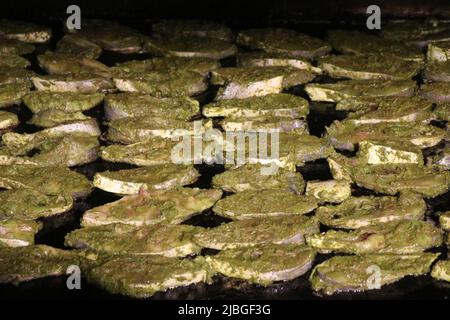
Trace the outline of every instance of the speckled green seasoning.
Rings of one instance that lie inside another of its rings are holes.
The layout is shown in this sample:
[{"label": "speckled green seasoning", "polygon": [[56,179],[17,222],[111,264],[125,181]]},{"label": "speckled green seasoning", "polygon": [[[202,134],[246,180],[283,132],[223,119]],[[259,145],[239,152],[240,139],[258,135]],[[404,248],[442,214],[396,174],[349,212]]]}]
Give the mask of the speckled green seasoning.
[{"label": "speckled green seasoning", "polygon": [[108,95],[105,100],[105,115],[108,120],[114,120],[129,117],[158,117],[175,119],[187,121],[200,112],[200,109],[198,101],[187,97],[179,98],[157,98],[146,94],[136,93],[119,93]]},{"label": "speckled green seasoning", "polygon": [[71,265],[79,265],[80,260],[76,253],[59,249],[44,245],[33,245],[19,248],[0,248],[0,283],[12,283],[17,285],[23,282],[45,277],[65,275],[68,267]]},{"label": "speckled green seasoning", "polygon": [[164,225],[142,226],[138,227],[124,224],[109,224],[107,225],[89,227],[75,230],[67,234],[65,238],[65,245],[77,248],[87,248],[108,253],[115,254],[144,255],[161,255],[169,257],[182,257],[200,253],[201,247],[194,243],[192,239],[195,234],[204,228],[187,225]]},{"label": "speckled green seasoning", "polygon": [[[213,208],[214,213],[228,218],[240,220],[247,219],[272,217],[273,216],[284,216],[305,214],[314,210],[318,205],[314,197],[298,195],[291,192],[279,189],[266,189],[264,190],[246,190],[227,197],[218,201]],[[278,199],[284,199],[281,201]]]},{"label": "speckled green seasoning", "polygon": [[68,211],[73,207],[73,200],[71,196],[66,194],[54,195],[48,195],[36,190],[24,188],[25,189],[19,189],[7,190],[0,193],[0,217],[6,217],[24,220],[31,220],[43,217],[48,217]]},{"label": "speckled green seasoning", "polygon": [[311,60],[313,60],[321,56],[325,55],[331,51],[331,46],[320,39],[309,36],[292,30],[279,28],[274,29],[264,28],[259,29],[254,29],[244,30],[239,33],[237,37],[237,43],[243,46],[249,47],[253,49],[258,49],[270,53],[282,53],[294,57],[302,57]]},{"label": "speckled green seasoning", "polygon": [[245,280],[257,284],[268,285],[274,282],[281,281],[287,281],[301,276],[311,268],[315,257],[315,251],[309,247],[304,245],[288,244],[268,244],[245,248],[239,248],[222,251],[218,254],[213,256],[208,256],[206,259],[213,270],[226,276]]},{"label": "speckled green seasoning", "polygon": [[0,166],[0,187],[8,189],[16,189],[20,188],[35,189],[45,194],[50,195],[69,194],[76,198],[84,197],[91,192],[92,186],[90,182],[86,177],[67,168],[59,167],[37,167],[33,165],[13,165],[9,166]]},{"label": "speckled green seasoning", "polygon": [[94,177],[94,186],[105,191],[120,194],[137,194],[141,188],[145,190],[154,189],[169,189],[189,184],[194,182],[198,179],[199,174],[193,166],[189,166],[172,164],[165,164],[133,169],[114,171],[110,171],[98,172]]},{"label": "speckled green seasoning", "polygon": [[226,224],[200,232],[194,236],[194,241],[204,247],[220,250],[248,247],[263,244],[303,244],[305,241],[304,237],[308,234],[319,233],[319,224],[316,218],[312,218],[302,215],[292,215],[290,216],[257,218],[231,222]]},{"label": "speckled green seasoning", "polygon": [[[320,59],[318,65],[323,71],[332,77],[337,78],[345,78],[359,80],[404,80],[411,79],[421,70],[422,64],[409,61],[406,61],[393,55],[387,54],[371,54],[369,55],[331,55]],[[385,68],[387,63],[389,63],[389,68]]]},{"label": "speckled green seasoning", "polygon": [[32,76],[37,75],[32,71],[27,69],[21,68],[0,67],[0,85],[15,84],[24,84],[29,87],[31,87],[31,83],[30,81]]},{"label": "speckled green seasoning", "polygon": [[435,114],[438,119],[446,121],[450,121],[450,104],[445,104],[447,103],[438,105],[434,111]]},{"label": "speckled green seasoning", "polygon": [[212,185],[225,191],[232,192],[241,192],[247,190],[279,189],[281,190],[290,191],[299,194],[303,193],[305,187],[305,183],[302,176],[299,172],[294,172],[280,167],[275,174],[265,175],[264,172],[264,166],[256,164],[246,164],[237,168],[225,171],[225,172],[215,175],[212,180]]},{"label": "speckled green seasoning", "polygon": [[[35,234],[42,228],[42,223],[30,220],[29,221],[11,218],[5,218],[0,214],[0,251],[2,247],[20,247],[32,245],[34,244],[34,240]],[[1,263],[1,257],[0,260]]]},{"label": "speckled green seasoning", "polygon": [[249,119],[245,117],[239,118],[234,118],[228,117],[228,118],[221,120],[220,123],[221,128],[225,131],[234,131],[240,132],[245,131],[272,130],[280,132],[285,132],[294,131],[300,134],[307,134],[309,133],[307,121],[300,119],[294,119],[282,117],[257,117]]},{"label": "speckled green seasoning", "polygon": [[319,207],[316,211],[316,215],[322,224],[330,227],[334,227],[344,229],[356,229],[369,226],[373,226],[378,224],[392,221],[411,220],[421,220],[424,216],[426,208],[425,202],[420,195],[410,193],[400,194],[400,197],[390,197],[386,196],[380,197],[371,196],[351,197],[338,205],[330,205]]},{"label": "speckled green seasoning", "polygon": [[381,286],[393,283],[407,276],[417,276],[427,274],[430,270],[431,264],[440,255],[433,253],[421,253],[419,254],[390,255],[381,254],[354,256],[336,256],[318,265],[313,270],[310,279],[313,290],[319,294],[324,295],[330,295],[343,292],[359,292],[376,289],[374,282],[370,277],[373,276],[373,270],[380,270],[380,280],[379,285]]},{"label": "speckled green seasoning", "polygon": [[306,237],[307,244],[323,253],[336,252],[358,254],[383,253],[402,254],[419,253],[430,248],[440,246],[443,239],[441,230],[430,223],[422,221],[397,221],[359,228],[358,230],[348,232],[331,230],[320,234],[310,235]]},{"label": "speckled green seasoning", "polygon": [[86,211],[83,216],[81,222],[82,226],[96,226],[117,223],[127,224],[136,226],[149,225],[160,223],[178,224],[201,212],[210,208],[221,198],[222,194],[221,190],[213,189],[183,188],[176,188],[171,190],[159,190],[145,191],[141,190],[138,194],[126,196],[118,200]]},{"label": "speckled green seasoning", "polygon": [[198,58],[206,58],[218,60],[233,56],[237,53],[237,47],[233,44],[227,41],[211,38],[207,38],[188,36],[177,36],[173,37],[165,38],[161,39],[157,38],[146,39],[145,48],[148,52],[158,55],[173,57]]}]

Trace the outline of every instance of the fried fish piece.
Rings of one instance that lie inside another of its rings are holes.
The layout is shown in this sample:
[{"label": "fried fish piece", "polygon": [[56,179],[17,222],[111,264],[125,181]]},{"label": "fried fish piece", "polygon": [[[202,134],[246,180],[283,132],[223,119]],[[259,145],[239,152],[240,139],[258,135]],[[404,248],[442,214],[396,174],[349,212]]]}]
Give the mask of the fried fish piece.
[{"label": "fried fish piece", "polygon": [[[314,197],[299,195],[280,189],[264,189],[262,190],[246,190],[226,197],[218,201],[214,206],[212,210],[218,215],[232,219],[241,220],[257,218],[263,219],[267,217],[280,216],[300,215],[308,213],[319,207]],[[277,201],[277,199],[283,199],[283,201]]]},{"label": "fried fish piece", "polygon": [[310,83],[305,86],[305,90],[312,101],[317,101],[338,102],[344,99],[363,97],[376,97],[399,96],[411,97],[415,94],[416,88],[416,82],[409,80],[396,81],[388,80],[347,80],[334,83],[319,84],[317,83]]},{"label": "fried fish piece", "polygon": [[387,54],[394,55],[408,61],[417,61],[419,62],[424,60],[424,56],[420,49],[414,46],[405,44],[401,42],[376,36],[372,34],[362,32],[355,30],[332,30],[328,32],[328,40],[333,47],[333,48],[342,53],[359,55],[376,54]]},{"label": "fried fish piece", "polygon": [[154,139],[155,137],[170,138],[168,139],[190,135],[200,135],[208,129],[212,128],[212,121],[210,120],[188,122],[169,118],[151,117],[139,117],[130,117],[113,120],[108,123],[108,129],[107,138],[109,141],[129,144],[129,143],[144,142]]},{"label": "fried fish piece", "polygon": [[443,171],[438,168],[425,166],[421,167],[416,164],[389,164],[367,165],[362,164],[358,158],[347,158],[338,154],[336,154],[327,159],[334,179],[345,179],[355,182],[358,186],[389,195],[395,195],[400,192],[412,191],[428,198],[435,197],[448,191],[450,184],[450,172]]},{"label": "fried fish piece", "polygon": [[[0,215],[0,252],[3,247],[22,247],[26,246],[33,245],[35,241],[35,236],[39,231],[42,227],[42,223],[29,220],[24,220],[12,218],[5,218]],[[1,274],[0,276],[0,283],[1,281]]]},{"label": "fried fish piece", "polygon": [[81,73],[79,74],[69,74],[38,76],[38,75],[31,77],[33,84],[37,90],[51,92],[66,92],[89,93],[113,91],[114,85],[111,79],[98,75],[86,73]]},{"label": "fried fish piece", "polygon": [[221,198],[222,194],[221,190],[213,189],[183,188],[176,188],[172,190],[152,190],[150,191],[140,190],[138,194],[126,196],[118,200],[89,210],[84,213],[81,223],[83,227],[104,225],[114,223],[130,224],[135,226],[150,225],[160,223],[178,224],[188,219],[194,215],[210,208]]},{"label": "fried fish piece", "polygon": [[247,248],[238,248],[222,251],[216,255],[206,257],[207,262],[211,265],[211,268],[217,272],[229,277],[241,279],[257,284],[261,284],[266,286],[274,282],[291,280],[299,277],[306,273],[312,266],[316,254],[314,250],[307,246],[294,244],[265,244]]},{"label": "fried fish piece", "polygon": [[[331,55],[320,59],[318,65],[323,71],[332,77],[337,78],[345,78],[357,80],[408,80],[415,76],[422,69],[422,64],[405,60],[394,55],[382,54],[370,54],[366,55]],[[386,62],[389,61],[389,69],[386,68]]]},{"label": "fried fish piece", "polygon": [[65,124],[68,124],[80,121],[92,119],[81,112],[74,112],[68,113],[62,110],[49,109],[36,113],[32,117],[27,123],[40,127],[45,128],[49,128]]},{"label": "fried fish piece", "polygon": [[207,38],[213,38],[226,41],[230,41],[232,37],[232,32],[228,27],[221,23],[215,21],[201,20],[180,20],[163,20],[152,25],[152,31],[156,34],[163,37],[180,35],[183,36],[191,36]]},{"label": "fried fish piece", "polygon": [[356,144],[366,140],[387,141],[391,141],[400,143],[404,142],[408,142],[420,148],[428,148],[436,145],[444,138],[445,134],[444,130],[435,126],[424,124],[420,122],[415,123],[405,122],[383,123],[384,122],[357,125],[350,121],[345,120],[341,121],[334,121],[330,126],[326,128],[326,138],[331,145],[337,149],[353,151]]},{"label": "fried fish piece", "polygon": [[112,68],[114,72],[123,73],[140,73],[154,71],[164,72],[170,70],[170,71],[185,70],[195,72],[204,76],[208,76],[211,71],[219,68],[221,64],[217,61],[212,59],[195,57],[154,57],[154,58],[142,60],[134,60],[118,63]]},{"label": "fried fish piece", "polygon": [[301,57],[293,57],[288,54],[282,54],[259,52],[245,52],[237,55],[237,62],[238,66],[247,67],[253,66],[256,67],[291,67],[311,72],[315,74],[322,74],[322,70],[319,68],[312,65],[308,60]]},{"label": "fried fish piece", "polygon": [[74,265],[79,265],[80,261],[79,257],[75,252],[58,249],[45,245],[33,245],[19,248],[0,248],[0,283],[11,283],[17,285],[23,282],[46,277],[65,275],[69,266]]},{"label": "fried fish piece", "polygon": [[450,83],[446,82],[434,82],[432,83],[426,83],[420,86],[419,94],[424,98],[429,100],[435,103],[443,103],[450,102]]},{"label": "fried fish piece", "polygon": [[241,166],[216,175],[212,178],[212,185],[225,191],[232,192],[241,192],[247,190],[279,189],[287,191],[291,191],[297,194],[302,194],[305,187],[305,182],[302,176],[299,172],[294,172],[280,167],[275,174],[264,174],[263,166],[259,164],[246,164]]},{"label": "fried fish piece", "polygon": [[120,93],[108,95],[105,100],[105,116],[109,121],[129,117],[153,117],[168,118],[186,121],[190,120],[195,115],[199,113],[200,109],[198,101],[187,97],[173,98],[157,98],[146,94],[130,92],[131,93]]},{"label": "fried fish piece", "polygon": [[403,254],[420,253],[430,248],[440,246],[443,240],[443,235],[441,230],[430,223],[423,221],[405,220],[403,221],[394,221],[360,228],[354,231],[338,231],[332,230],[318,234],[306,236],[306,240],[307,244],[320,252],[326,253],[331,252],[337,252],[355,254],[373,254],[377,253],[390,254]]},{"label": "fried fish piece", "polygon": [[426,208],[425,202],[420,195],[409,193],[404,193],[397,197],[384,196],[380,197],[371,196],[351,197],[345,200],[341,204],[322,206],[316,210],[316,215],[322,224],[331,227],[346,229],[355,229],[373,226],[382,223],[406,220],[419,220],[423,219]]},{"label": "fried fish piece", "polygon": [[4,111],[0,111],[0,133],[7,131],[8,131],[14,128],[19,124],[19,120],[17,115],[14,113]]},{"label": "fried fish piece", "polygon": [[450,229],[450,210],[439,215],[439,221],[441,228],[447,231],[449,231]]},{"label": "fried fish piece", "polygon": [[292,30],[280,28],[271,29],[269,28],[262,28],[258,29],[250,29],[241,31],[237,37],[237,44],[255,49],[258,49],[268,53],[279,53],[286,54],[293,57],[302,57],[309,60],[313,60],[321,56],[325,55],[331,51],[331,46],[327,43],[320,39],[312,37],[302,33]]},{"label": "fried fish piece", "polygon": [[31,64],[28,60],[16,54],[14,54],[0,53],[0,65],[1,67],[12,68],[26,68],[30,66]]},{"label": "fried fish piece", "polygon": [[98,61],[93,59],[77,55],[60,53],[47,51],[43,54],[37,56],[37,59],[40,66],[42,68],[52,75],[69,74],[89,73],[93,75],[105,76],[106,78],[110,73],[110,68]]},{"label": "fried fish piece", "polygon": [[304,237],[309,234],[319,233],[319,224],[317,219],[308,217],[303,215],[292,215],[290,216],[283,216],[259,218],[235,221],[202,231],[194,236],[194,241],[204,247],[219,250],[223,250],[255,246],[265,244],[303,244],[305,241]]},{"label": "fried fish piece", "polygon": [[351,186],[349,181],[343,180],[329,180],[323,181],[317,180],[307,181],[305,194],[311,196],[315,197],[319,203],[340,203],[342,202],[351,196]]},{"label": "fried fish piece", "polygon": [[95,59],[99,58],[102,52],[102,48],[98,45],[91,41],[83,37],[76,34],[66,34],[57,42],[55,51],[56,53],[67,54],[75,55],[91,59]]},{"label": "fried fish piece", "polygon": [[7,107],[13,105],[18,105],[22,102],[22,98],[30,91],[28,84],[24,83],[10,83],[6,84],[0,85],[0,108]]},{"label": "fried fish piece", "polygon": [[27,43],[46,43],[50,41],[52,34],[51,29],[46,27],[37,25],[33,23],[15,20],[4,19],[0,21],[0,35],[9,39],[13,39],[21,41]]},{"label": "fried fish piece", "polygon": [[39,152],[35,155],[29,157],[26,152],[21,152],[18,149],[0,148],[0,163],[5,164],[30,164],[40,166],[64,166],[69,167],[83,165],[95,161],[98,157],[98,153],[100,145],[96,136],[69,134],[58,137],[49,138],[44,138],[40,141],[33,141],[29,144],[25,146],[20,146],[26,150],[35,150]]},{"label": "fried fish piece", "polygon": [[59,167],[38,167],[34,165],[14,165],[6,166],[2,165],[0,168],[0,187],[8,189],[18,189],[22,188],[38,190],[47,195],[53,195],[68,194],[75,198],[79,198],[87,196],[92,191],[92,183],[84,176],[67,168]]},{"label": "fried fish piece", "polygon": [[0,37],[0,54],[11,54],[22,55],[31,54],[35,50],[35,46],[32,44],[13,39],[9,39],[2,37]]},{"label": "fried fish piece", "polygon": [[225,132],[230,131],[236,131],[240,132],[244,131],[248,131],[269,130],[267,131],[275,130],[279,132],[285,132],[294,131],[300,134],[309,134],[308,124],[305,120],[299,119],[294,119],[283,117],[257,117],[249,119],[245,117],[239,118],[235,118],[229,117],[220,121],[220,125]]},{"label": "fried fish piece", "polygon": [[263,96],[269,94],[274,94],[281,93],[282,89],[306,83],[313,79],[314,75],[310,72],[289,67],[273,67],[269,68],[257,67],[239,67],[237,68],[223,68],[212,71],[211,83],[220,86],[220,88],[215,100],[232,99],[242,99],[257,96]]},{"label": "fried fish piece", "polygon": [[424,122],[428,123],[435,118],[433,111],[433,103],[419,96],[411,97],[390,97],[368,98],[350,98],[339,101],[336,105],[336,110],[347,110],[351,111],[346,118],[348,122],[351,122],[357,125],[368,124],[372,124],[384,122]]},{"label": "fried fish piece", "polygon": [[204,228],[187,225],[169,225],[135,226],[117,223],[105,225],[88,227],[75,230],[69,233],[65,237],[65,245],[71,247],[82,249],[87,248],[102,252],[113,254],[142,255],[154,255],[170,257],[182,257],[197,254],[201,251],[201,247],[193,242],[193,236]]},{"label": "fried fish piece", "polygon": [[70,113],[89,110],[102,102],[105,96],[103,93],[91,93],[85,94],[73,92],[59,92],[37,91],[32,91],[23,98],[24,104],[34,113],[38,113],[47,110],[57,110]]},{"label": "fried fish piece", "polygon": [[[404,254],[400,255],[390,254],[376,254],[356,256],[336,256],[321,263],[314,268],[310,276],[310,280],[313,290],[319,294],[330,295],[343,292],[360,292],[369,290],[378,289],[382,286],[398,281],[407,276],[420,276],[428,273],[433,262],[439,255],[439,253],[422,253],[418,254]],[[372,279],[374,271],[379,270],[379,287]]]},{"label": "fried fish piece", "polygon": [[99,285],[112,294],[120,294],[131,297],[138,298],[148,298],[158,292],[165,291],[173,288],[186,286],[197,283],[204,282],[211,283],[213,274],[209,266],[205,261],[204,257],[197,257],[194,259],[181,259],[156,256],[119,255],[110,258],[104,263],[98,266],[88,269],[87,276],[89,282]]},{"label": "fried fish piece", "polygon": [[431,276],[436,279],[445,281],[450,282],[450,259],[446,259],[448,260],[439,260],[433,267],[431,272]]},{"label": "fried fish piece", "polygon": [[180,70],[164,71],[130,72],[122,72],[114,75],[113,80],[116,87],[119,91],[128,92],[136,92],[145,93],[157,97],[180,97],[193,96],[204,92],[208,87],[207,80],[204,75],[189,70],[181,69]]},{"label": "fried fish piece", "polygon": [[428,44],[426,54],[428,63],[434,63],[445,62],[449,59],[450,55],[450,41],[442,41],[438,42],[432,42]]},{"label": "fried fish piece", "polygon": [[294,95],[279,93],[281,94],[270,94],[262,96],[257,96],[241,99],[232,99],[222,100],[208,104],[204,106],[202,112],[205,117],[241,117],[245,118],[266,117],[306,118],[309,112],[309,106],[307,100]]},{"label": "fried fish piece", "polygon": [[145,37],[137,31],[131,28],[112,21],[96,19],[83,19],[83,28],[76,32],[77,35],[95,43],[103,49],[109,51],[117,52],[122,54],[141,53],[143,50],[143,44]]},{"label": "fried fish piece", "polygon": [[171,57],[198,58],[205,58],[217,60],[223,59],[237,54],[237,47],[232,43],[218,39],[201,37],[176,35],[172,37],[156,38],[148,38],[145,44],[145,50],[153,54]]},{"label": "fried fish piece", "polygon": [[137,194],[140,189],[148,190],[151,189],[170,189],[190,184],[196,181],[199,176],[198,171],[192,166],[179,165],[170,163],[172,164],[157,165],[139,168],[114,171],[109,171],[99,172],[95,174],[93,182],[94,186],[105,191],[123,195],[130,194]]},{"label": "fried fish piece", "polygon": [[36,190],[26,188],[21,189],[13,189],[0,192],[0,217],[5,217],[13,219],[28,220],[34,220],[40,218],[56,215],[69,211],[73,206],[73,200],[71,196],[67,194],[48,195]]}]

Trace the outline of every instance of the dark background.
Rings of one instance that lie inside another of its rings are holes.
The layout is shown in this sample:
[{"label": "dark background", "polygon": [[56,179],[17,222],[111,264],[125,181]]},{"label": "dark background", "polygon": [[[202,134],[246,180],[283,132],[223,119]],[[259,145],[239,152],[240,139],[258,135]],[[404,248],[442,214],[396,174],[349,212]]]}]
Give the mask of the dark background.
[{"label": "dark background", "polygon": [[0,17],[17,18],[32,20],[46,20],[50,18],[60,19],[66,16],[66,9],[69,4],[76,4],[80,6],[85,17],[92,17],[118,19],[149,19],[172,18],[205,18],[225,21],[246,20],[257,20],[267,23],[281,21],[287,23],[293,23],[312,20],[321,21],[326,20],[337,21],[358,16],[365,16],[367,5],[376,4],[382,8],[382,17],[419,17],[434,16],[444,18],[450,18],[450,1],[440,0],[421,0],[417,1],[393,0],[375,0],[370,1],[352,0],[336,0],[332,1],[320,0],[307,1],[283,0],[268,1],[205,0],[194,1],[168,0],[156,1],[134,0],[44,0],[33,1],[15,0],[1,0],[0,5]]}]

